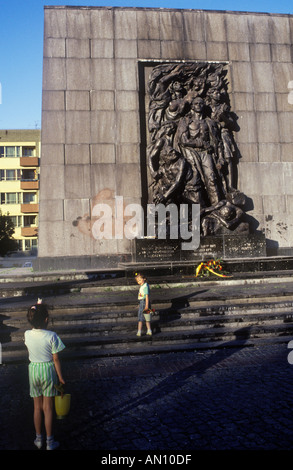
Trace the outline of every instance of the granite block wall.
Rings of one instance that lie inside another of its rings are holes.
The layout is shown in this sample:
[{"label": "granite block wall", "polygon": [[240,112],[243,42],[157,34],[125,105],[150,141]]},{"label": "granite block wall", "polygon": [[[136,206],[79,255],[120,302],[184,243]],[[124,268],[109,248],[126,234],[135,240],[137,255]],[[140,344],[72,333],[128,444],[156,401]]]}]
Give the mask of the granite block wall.
[{"label": "granite block wall", "polygon": [[41,169],[40,202],[39,257],[79,257],[113,254],[121,255],[131,253],[130,241],[125,239],[97,240],[92,236],[92,209],[97,200],[113,204],[116,196],[123,196],[125,204],[146,202],[145,178],[146,166],[144,150],[148,139],[145,116],[147,112],[146,82],[153,65],[173,61],[217,61],[225,63],[228,69],[229,91],[232,109],[238,116],[239,132],[234,136],[241,155],[238,166],[238,188],[247,195],[247,213],[252,221],[253,229],[265,233],[267,239],[268,253],[276,254],[289,253],[293,245],[293,184],[293,100],[289,97],[293,79],[292,49],[293,35],[293,16],[287,15],[211,11],[105,7],[48,7],[44,9],[44,36]]}]

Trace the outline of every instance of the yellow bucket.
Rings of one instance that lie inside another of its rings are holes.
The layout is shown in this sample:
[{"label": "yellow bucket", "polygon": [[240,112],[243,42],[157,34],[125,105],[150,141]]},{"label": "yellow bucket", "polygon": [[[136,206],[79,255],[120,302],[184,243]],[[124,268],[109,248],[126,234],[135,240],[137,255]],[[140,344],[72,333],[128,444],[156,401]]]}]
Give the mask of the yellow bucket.
[{"label": "yellow bucket", "polygon": [[144,313],[145,320],[148,322],[152,321],[151,320],[151,314],[149,313]]},{"label": "yellow bucket", "polygon": [[64,394],[63,396],[61,395],[55,396],[55,407],[57,418],[57,419],[61,419],[65,418],[68,414],[70,410],[71,396],[70,394]]}]

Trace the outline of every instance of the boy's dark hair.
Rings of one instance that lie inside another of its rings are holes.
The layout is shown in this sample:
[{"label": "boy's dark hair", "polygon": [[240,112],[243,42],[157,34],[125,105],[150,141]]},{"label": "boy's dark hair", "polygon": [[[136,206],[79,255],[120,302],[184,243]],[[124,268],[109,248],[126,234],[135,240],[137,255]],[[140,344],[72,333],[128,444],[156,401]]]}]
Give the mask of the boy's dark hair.
[{"label": "boy's dark hair", "polygon": [[43,328],[47,326],[46,320],[49,316],[47,308],[44,304],[38,304],[31,306],[28,310],[27,314],[27,318],[30,324],[35,328]]}]

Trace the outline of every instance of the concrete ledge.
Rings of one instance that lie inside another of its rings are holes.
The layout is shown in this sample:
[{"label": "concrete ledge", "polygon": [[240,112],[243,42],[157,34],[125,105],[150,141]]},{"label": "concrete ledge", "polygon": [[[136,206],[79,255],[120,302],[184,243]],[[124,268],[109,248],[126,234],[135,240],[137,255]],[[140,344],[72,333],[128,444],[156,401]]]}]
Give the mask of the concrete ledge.
[{"label": "concrete ledge", "polygon": [[121,262],[126,262],[131,260],[131,257],[127,255],[104,255],[99,256],[81,256],[73,257],[69,256],[59,257],[40,257],[33,261],[33,270],[42,272],[51,271],[56,271],[81,270],[85,271],[96,270],[100,270],[119,269],[118,264]]}]

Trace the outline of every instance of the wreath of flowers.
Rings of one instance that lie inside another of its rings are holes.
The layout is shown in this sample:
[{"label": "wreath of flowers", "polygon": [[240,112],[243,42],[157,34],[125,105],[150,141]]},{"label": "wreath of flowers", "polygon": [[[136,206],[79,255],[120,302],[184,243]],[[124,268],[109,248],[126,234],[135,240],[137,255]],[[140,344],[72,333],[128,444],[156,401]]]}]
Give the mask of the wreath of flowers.
[{"label": "wreath of flowers", "polygon": [[195,277],[201,276],[202,277],[206,276],[210,276],[210,274],[214,274],[220,277],[231,277],[226,274],[223,270],[223,268],[220,260],[211,260],[207,262],[203,262],[198,265],[195,271]]}]

